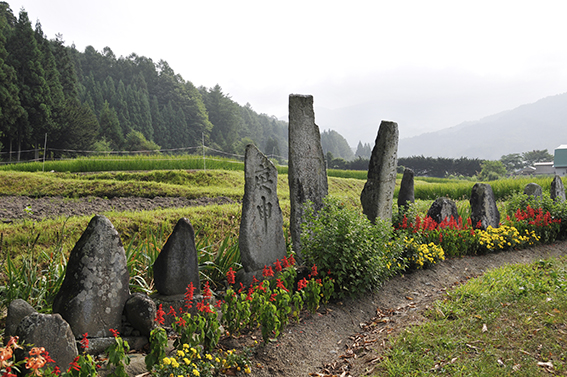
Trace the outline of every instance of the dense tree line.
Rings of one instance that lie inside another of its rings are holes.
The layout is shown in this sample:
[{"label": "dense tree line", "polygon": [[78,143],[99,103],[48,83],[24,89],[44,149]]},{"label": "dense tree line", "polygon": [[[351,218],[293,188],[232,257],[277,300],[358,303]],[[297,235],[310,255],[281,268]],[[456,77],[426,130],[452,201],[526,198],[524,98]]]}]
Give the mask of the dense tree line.
[{"label": "dense tree line", "polygon": [[407,168],[411,168],[416,176],[444,177],[453,176],[460,176],[471,177],[481,172],[482,168],[481,164],[483,160],[477,159],[471,159],[464,157],[457,159],[437,157],[438,158],[419,156],[411,156],[413,157],[399,158],[398,161],[398,167],[402,166]]},{"label": "dense tree line", "polygon": [[354,159],[354,154],[348,143],[344,137],[337,132],[333,130],[324,130],[321,134],[321,145],[324,153],[326,154],[330,152],[333,156],[349,161]]},{"label": "dense tree line", "polygon": [[108,46],[99,52],[90,45],[82,52],[65,45],[61,35],[49,41],[43,33],[39,22],[33,28],[24,9],[16,17],[6,2],[0,2],[0,139],[4,153],[40,147],[48,134],[50,149],[69,154],[68,150],[113,150],[145,148],[167,150],[197,147],[204,141],[207,146],[229,153],[243,153],[247,143],[254,143],[268,155],[287,157],[287,123],[264,114],[257,114],[249,104],[242,106],[233,101],[218,85],[213,88],[196,87],[177,74],[163,59],[156,63],[149,58],[132,54],[127,57],[117,57]]}]

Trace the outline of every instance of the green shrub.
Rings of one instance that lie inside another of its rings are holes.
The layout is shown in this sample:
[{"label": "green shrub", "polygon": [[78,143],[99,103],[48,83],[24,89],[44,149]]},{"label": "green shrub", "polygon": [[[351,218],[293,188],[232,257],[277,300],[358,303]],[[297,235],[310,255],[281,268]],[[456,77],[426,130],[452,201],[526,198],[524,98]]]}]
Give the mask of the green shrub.
[{"label": "green shrub", "polygon": [[355,296],[378,287],[381,283],[401,270],[404,264],[401,256],[402,248],[398,241],[391,241],[392,227],[386,222],[377,220],[375,226],[357,209],[348,207],[336,199],[327,197],[321,210],[316,212],[311,204],[305,207],[304,222],[302,226],[301,251],[307,265],[316,264],[320,272],[329,273],[335,280],[335,292],[338,297]]}]

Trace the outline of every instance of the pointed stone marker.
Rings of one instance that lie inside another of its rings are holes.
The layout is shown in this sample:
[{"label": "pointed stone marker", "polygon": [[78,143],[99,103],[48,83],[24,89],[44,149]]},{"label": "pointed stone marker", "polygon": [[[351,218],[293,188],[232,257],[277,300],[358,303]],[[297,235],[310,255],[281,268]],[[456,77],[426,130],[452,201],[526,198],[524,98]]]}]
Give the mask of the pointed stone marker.
[{"label": "pointed stone marker", "polygon": [[187,286],[192,282],[195,289],[195,295],[200,294],[200,285],[198,265],[198,258],[195,243],[195,236],[193,228],[190,222],[187,218],[182,218],[177,223],[172,233],[163,247],[153,266],[155,288],[156,288],[160,295],[168,296],[183,295],[186,291]]},{"label": "pointed stone marker", "polygon": [[397,155],[399,133],[397,123],[389,121],[382,121],[380,125],[375,143],[369,164],[368,174],[368,178],[361,195],[361,203],[363,208],[363,212],[373,224],[377,218],[387,221],[391,221],[392,217],[392,208],[396,179]]},{"label": "pointed stone marker", "polygon": [[317,211],[323,206],[323,199],[328,193],[328,186],[326,168],[319,128],[315,123],[315,119],[313,107],[313,95],[304,95],[290,94],[289,99],[289,149],[288,176],[290,191],[291,212],[290,217],[290,231],[294,250],[301,261],[301,225],[303,221],[303,205],[310,200]]},{"label": "pointed stone marker", "polygon": [[104,216],[96,215],[91,221],[70,254],[65,277],[60,290],[54,299],[53,312],[58,313],[67,321],[76,337],[81,338],[84,333],[88,333],[90,337],[112,337],[111,329],[120,329],[124,305],[129,296],[129,276],[127,268],[125,252],[118,234],[111,222]]},{"label": "pointed stone marker", "polygon": [[493,228],[499,228],[500,214],[497,207],[493,191],[489,184],[481,183],[476,183],[472,189],[470,201],[471,212],[470,216],[473,228],[478,228],[477,225],[480,221],[480,229],[485,230],[490,226]]},{"label": "pointed stone marker", "polygon": [[564,202],[566,198],[564,186],[561,178],[559,175],[555,175],[555,176],[551,184],[550,193],[551,200],[552,199],[556,201],[563,202]]},{"label": "pointed stone marker", "polygon": [[242,217],[240,226],[239,243],[242,265],[246,272],[261,271],[265,265],[270,265],[278,259],[283,259],[286,255],[286,246],[283,231],[283,217],[277,194],[277,169],[266,156],[261,153],[254,145],[250,144],[246,147],[245,162],[245,190],[242,207]]}]

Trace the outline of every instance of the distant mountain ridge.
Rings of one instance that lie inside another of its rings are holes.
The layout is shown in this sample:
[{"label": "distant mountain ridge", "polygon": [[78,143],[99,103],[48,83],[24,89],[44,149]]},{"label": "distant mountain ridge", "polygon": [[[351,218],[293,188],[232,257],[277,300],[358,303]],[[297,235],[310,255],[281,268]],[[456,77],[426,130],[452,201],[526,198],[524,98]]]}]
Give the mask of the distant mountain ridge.
[{"label": "distant mountain ridge", "polygon": [[547,149],[552,155],[555,148],[562,144],[567,144],[567,92],[541,99],[534,103],[520,106],[514,109],[505,111],[489,116],[477,121],[468,121],[453,127],[408,138],[401,139],[399,143],[398,156],[403,157],[415,156],[456,158],[463,157],[497,160],[503,155],[528,151]]}]

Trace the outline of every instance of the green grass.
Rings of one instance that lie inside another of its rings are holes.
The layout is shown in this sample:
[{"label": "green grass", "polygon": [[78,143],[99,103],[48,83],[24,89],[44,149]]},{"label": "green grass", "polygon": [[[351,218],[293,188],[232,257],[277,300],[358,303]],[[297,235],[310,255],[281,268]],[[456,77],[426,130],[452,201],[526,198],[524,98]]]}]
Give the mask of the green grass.
[{"label": "green grass", "polygon": [[529,376],[544,376],[550,374],[539,363],[552,362],[554,375],[566,375],[567,368],[567,258],[542,261],[528,265],[511,265],[495,269],[448,292],[447,298],[436,302],[427,313],[428,321],[421,325],[408,328],[396,339],[384,360],[377,368],[375,376],[506,376],[510,375]]}]

